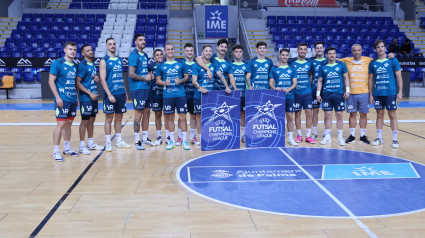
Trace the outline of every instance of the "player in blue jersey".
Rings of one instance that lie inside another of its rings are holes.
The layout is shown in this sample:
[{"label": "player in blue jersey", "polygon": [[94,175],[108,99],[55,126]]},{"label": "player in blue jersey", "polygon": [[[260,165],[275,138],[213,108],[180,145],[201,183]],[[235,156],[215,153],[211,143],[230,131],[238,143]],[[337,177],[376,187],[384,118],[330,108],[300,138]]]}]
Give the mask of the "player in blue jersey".
[{"label": "player in blue jersey", "polygon": [[[81,52],[85,59],[79,63],[77,72],[76,85],[79,90],[80,113],[82,118],[79,129],[80,139],[80,145],[79,152],[82,154],[90,154],[90,150],[100,150],[104,148],[95,143],[93,138],[94,124],[96,116],[98,112],[98,96],[97,82],[99,82],[99,78],[96,72],[96,67],[93,62],[94,53],[92,47],[89,45],[83,45]],[[88,136],[88,147],[85,146],[85,133],[86,129]]]},{"label": "player in blue jersey", "polygon": [[[325,135],[321,143],[322,145],[331,143],[332,112],[332,110],[335,110],[336,120],[337,118],[338,139],[338,144],[342,146],[346,145],[343,136],[343,112],[345,109],[345,101],[350,95],[350,90],[347,67],[343,61],[336,61],[336,49],[330,46],[326,51],[328,62],[323,64],[320,69],[316,94],[316,97],[319,102],[323,101],[322,106],[325,116],[324,120],[325,128]],[[321,95],[322,86],[323,88],[323,98]],[[344,90],[344,85],[345,87],[345,93]]]},{"label": "player in blue jersey", "polygon": [[66,42],[64,47],[65,57],[54,60],[51,65],[49,77],[49,85],[54,96],[56,120],[57,120],[57,124],[53,134],[53,158],[57,161],[64,161],[59,149],[59,146],[63,130],[64,144],[64,148],[63,155],[79,156],[79,154],[73,151],[70,147],[71,129],[72,123],[76,115],[77,103],[77,93],[75,83],[77,69],[73,61],[76,55],[76,44],[73,42]]},{"label": "player in blue jersey", "polygon": [[[157,134],[157,139],[156,137],[155,145],[160,145],[162,142],[161,129],[162,125],[163,93],[163,86],[158,85],[155,80],[151,80],[151,88],[150,99],[152,112],[153,110],[155,114],[155,122]],[[148,71],[154,74],[156,74],[157,65],[163,61],[164,57],[163,51],[160,49],[156,49],[153,53],[154,58],[155,62],[150,63],[148,66]],[[164,125],[166,132],[166,138],[169,137],[168,123],[165,123]]]},{"label": "player in blue jersey", "polygon": [[[150,103],[149,98],[151,90],[151,82],[154,78],[154,74],[148,71],[148,56],[143,51],[146,45],[146,40],[143,34],[138,33],[134,37],[134,42],[136,47],[130,54],[128,59],[129,65],[129,86],[133,99],[134,110],[135,112],[133,128],[134,129],[135,145],[136,149],[140,150],[144,150],[144,143],[155,147],[155,143],[148,139],[148,133],[150,109]],[[140,139],[140,124],[142,124],[142,142]]]},{"label": "player in blue jersey", "polygon": [[255,89],[269,89],[269,76],[270,70],[273,65],[273,61],[265,56],[267,49],[267,44],[262,41],[256,42],[257,56],[249,60],[247,68],[247,73],[246,78],[248,87],[250,90]]},{"label": "player in blue jersey", "polygon": [[311,58],[310,59],[313,66],[314,67],[313,72],[312,94],[313,99],[312,110],[312,137],[316,140],[318,136],[317,129],[318,121],[318,117],[320,106],[320,102],[317,101],[316,96],[317,86],[318,76],[320,68],[320,65],[327,60],[324,54],[325,49],[324,44],[322,41],[317,41],[314,45],[315,53],[315,57]]},{"label": "player in blue jersey", "polygon": [[315,139],[311,136],[312,126],[312,117],[313,99],[311,86],[313,82],[313,75],[314,67],[312,63],[308,60],[306,60],[307,48],[308,47],[306,43],[299,43],[297,49],[298,55],[296,59],[289,61],[289,65],[293,66],[297,72],[297,86],[294,92],[294,101],[295,123],[297,131],[297,137],[295,141],[299,143],[303,141],[303,138],[301,130],[301,112],[304,108],[306,119],[306,136],[305,141],[312,144],[316,143]]},{"label": "player in blue jersey", "polygon": [[100,60],[99,69],[100,78],[104,91],[103,99],[104,101],[104,106],[103,110],[106,115],[104,128],[106,141],[105,151],[112,152],[111,139],[111,125],[115,115],[114,127],[116,134],[116,147],[121,148],[131,148],[131,145],[127,144],[122,138],[121,131],[122,121],[123,115],[126,111],[126,102],[128,98],[122,73],[122,59],[116,56],[116,41],[112,38],[108,38],[106,41],[107,54]]},{"label": "player in blue jersey", "polygon": [[386,46],[384,41],[379,40],[374,44],[378,57],[378,58],[370,63],[369,68],[369,78],[370,98],[370,102],[374,104],[377,114],[376,124],[378,137],[371,144],[375,146],[383,144],[382,133],[384,116],[385,114],[385,109],[387,109],[393,136],[392,141],[392,148],[398,148],[399,144],[397,140],[398,124],[396,113],[397,105],[402,98],[402,85],[403,87],[400,64],[396,58],[388,59],[386,56]]},{"label": "player in blue jersey", "polygon": [[296,70],[292,67],[287,65],[288,60],[290,51],[287,49],[281,49],[279,52],[279,56],[280,62],[279,66],[273,66],[269,75],[270,79],[270,89],[275,90],[281,91],[285,92],[286,96],[285,100],[285,107],[288,135],[288,143],[293,146],[299,145],[294,141],[293,136],[294,127],[293,120],[294,98],[293,89],[295,89],[297,84],[297,74]]},{"label": "player in blue jersey", "polygon": [[[201,94],[210,91],[214,90],[214,77],[209,78],[207,71],[197,63],[192,67],[192,82],[195,88],[194,97],[194,112],[196,116],[198,137],[199,141],[201,141]],[[225,79],[220,70],[219,66],[215,63],[211,63],[212,47],[208,45],[204,45],[202,52],[202,59],[204,63],[209,69],[209,70],[213,75],[217,75],[221,80],[226,87],[225,91],[228,93],[232,92],[229,88]]]},{"label": "player in blue jersey", "polygon": [[240,120],[241,132],[240,134],[242,142],[245,142],[245,98],[246,82],[247,64],[242,60],[243,54],[243,48],[240,44],[233,46],[232,51],[233,57],[234,55],[234,60],[231,65],[229,71],[229,80],[231,85],[234,90],[241,90],[241,113]]},{"label": "player in blue jersey", "polygon": [[170,140],[166,148],[169,150],[173,149],[175,146],[174,134],[175,126],[174,124],[175,110],[177,110],[179,121],[182,131],[183,148],[188,151],[190,148],[187,138],[187,120],[186,122],[187,105],[184,84],[189,78],[188,74],[183,74],[183,64],[174,60],[174,47],[170,44],[166,44],[164,50],[165,48],[166,61],[164,61],[157,66],[156,75],[157,84],[164,86],[163,93],[163,99],[165,119],[165,123],[167,123],[170,130]]}]

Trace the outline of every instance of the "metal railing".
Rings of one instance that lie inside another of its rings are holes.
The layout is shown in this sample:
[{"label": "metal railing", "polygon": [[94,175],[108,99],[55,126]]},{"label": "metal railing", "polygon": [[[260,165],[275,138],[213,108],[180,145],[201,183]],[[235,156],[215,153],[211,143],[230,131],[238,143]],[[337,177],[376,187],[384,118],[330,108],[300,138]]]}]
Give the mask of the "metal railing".
[{"label": "metal railing", "polygon": [[239,15],[240,34],[242,35],[245,42],[247,46],[246,48],[248,49],[249,58],[252,58],[253,53],[252,52],[251,46],[249,40],[247,36],[247,33],[245,25],[241,13]]},{"label": "metal railing", "polygon": [[193,19],[194,35],[195,52],[195,56],[200,54],[198,44],[198,39],[197,41],[198,36],[197,31],[197,26],[195,6],[196,1],[194,0],[192,0]]}]

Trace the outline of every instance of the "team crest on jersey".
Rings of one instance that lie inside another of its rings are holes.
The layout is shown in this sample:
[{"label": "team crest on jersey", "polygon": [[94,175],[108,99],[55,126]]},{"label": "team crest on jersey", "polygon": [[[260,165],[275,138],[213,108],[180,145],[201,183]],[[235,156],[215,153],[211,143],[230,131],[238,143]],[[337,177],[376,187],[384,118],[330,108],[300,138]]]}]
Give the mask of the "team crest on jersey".
[{"label": "team crest on jersey", "polygon": [[265,64],[266,69],[268,67],[270,66],[267,64]]},{"label": "team crest on jersey", "polygon": [[291,73],[293,72],[290,70],[288,70],[289,75]]},{"label": "team crest on jersey", "polygon": [[254,67],[257,67],[259,65],[255,64],[254,63]]},{"label": "team crest on jersey", "polygon": [[243,65],[242,70],[246,70],[246,67],[244,66]]},{"label": "team crest on jersey", "polygon": [[385,63],[384,66],[387,67],[389,66],[388,63]]},{"label": "team crest on jersey", "polygon": [[221,66],[222,68],[226,68],[226,64],[222,64]]},{"label": "team crest on jersey", "polygon": [[177,65],[176,64],[175,69],[179,69],[179,65]]},{"label": "team crest on jersey", "polygon": [[338,67],[336,67],[335,70],[338,71],[341,69]]}]

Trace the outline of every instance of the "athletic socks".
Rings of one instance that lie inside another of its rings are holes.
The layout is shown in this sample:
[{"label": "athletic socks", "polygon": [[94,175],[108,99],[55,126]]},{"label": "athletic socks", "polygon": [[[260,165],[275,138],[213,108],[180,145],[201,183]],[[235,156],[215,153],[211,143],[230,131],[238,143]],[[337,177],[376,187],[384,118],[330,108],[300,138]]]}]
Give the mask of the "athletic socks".
[{"label": "athletic socks", "polygon": [[182,131],[179,127],[178,132],[178,137],[182,138]]},{"label": "athletic socks", "polygon": [[190,129],[190,133],[191,139],[195,138],[196,136],[196,129]]},{"label": "athletic socks", "polygon": [[245,127],[241,127],[241,137],[245,136]]},{"label": "athletic socks", "polygon": [[134,133],[135,143],[139,143],[137,142],[140,141],[140,134],[138,133]]},{"label": "athletic socks", "polygon": [[367,129],[364,129],[360,128],[360,136],[362,136],[360,137],[365,136],[366,130]]},{"label": "athletic socks", "polygon": [[398,131],[396,130],[394,130],[392,131],[393,137],[394,138],[391,140],[395,141],[393,140],[397,141],[397,137]]},{"label": "athletic socks", "polygon": [[302,134],[301,129],[298,130],[297,128],[297,132],[298,136],[302,136]]},{"label": "athletic socks", "polygon": [[182,132],[182,137],[181,137],[183,141],[186,140],[187,140],[187,132]]},{"label": "athletic socks", "polygon": [[343,138],[343,130],[338,130],[338,138]]},{"label": "athletic socks", "polygon": [[54,145],[53,148],[53,153],[60,153],[59,145]]},{"label": "athletic socks", "polygon": [[306,129],[306,136],[307,138],[311,136],[311,129]]},{"label": "athletic socks", "polygon": [[64,151],[70,150],[70,141],[64,141]]},{"label": "athletic socks", "polygon": [[122,138],[122,134],[120,133],[116,133],[116,141],[117,143],[121,142]]},{"label": "athletic socks", "polygon": [[89,147],[94,144],[94,139],[92,138],[88,138],[88,145]]},{"label": "athletic socks", "polygon": [[377,129],[377,137],[382,140],[382,129]]},{"label": "athletic socks", "polygon": [[288,132],[288,138],[293,138],[293,132]]},{"label": "athletic socks", "polygon": [[142,137],[143,141],[146,141],[148,136],[148,131],[142,131]]},{"label": "athletic socks", "polygon": [[357,129],[353,128],[350,128],[350,133],[354,138],[355,136],[355,130]]},{"label": "athletic socks", "polygon": [[80,147],[85,147],[85,141],[80,141]]},{"label": "athletic socks", "polygon": [[169,132],[170,140],[175,141],[174,132]]},{"label": "athletic socks", "polygon": [[111,142],[111,135],[105,135],[106,143]]},{"label": "athletic socks", "polygon": [[160,137],[161,135],[161,130],[157,130],[157,137]]},{"label": "athletic socks", "polygon": [[313,133],[315,135],[317,135],[317,127],[312,127]]},{"label": "athletic socks", "polygon": [[166,132],[166,137],[169,137],[170,135],[170,134],[169,130],[164,131]]}]

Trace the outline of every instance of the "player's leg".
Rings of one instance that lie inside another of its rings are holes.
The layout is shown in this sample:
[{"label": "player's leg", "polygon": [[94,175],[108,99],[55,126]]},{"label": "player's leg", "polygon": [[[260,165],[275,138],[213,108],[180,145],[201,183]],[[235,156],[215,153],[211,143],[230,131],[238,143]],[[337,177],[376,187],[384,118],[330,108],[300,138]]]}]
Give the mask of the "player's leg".
[{"label": "player's leg", "polygon": [[304,95],[303,103],[303,107],[305,112],[306,118],[306,136],[305,140],[307,143],[314,144],[316,143],[315,139],[311,136],[311,133],[313,125],[313,111],[312,113],[313,105],[313,101],[312,94],[308,94]]},{"label": "player's leg", "polygon": [[170,134],[170,139],[166,149],[169,150],[173,149],[175,146],[175,137],[174,133],[175,129],[175,119],[176,101],[177,101],[175,97],[173,98],[164,98],[164,108],[167,109],[163,111],[166,115],[166,120],[169,128]]},{"label": "player's leg", "polygon": [[323,101],[322,104],[322,108],[324,112],[324,133],[325,135],[322,141],[321,142],[322,145],[331,143],[331,136],[332,120],[332,116],[333,106],[330,93],[323,93],[323,98],[322,96]]},{"label": "player's leg", "polygon": [[318,123],[318,117],[320,110],[320,102],[317,101],[316,96],[316,92],[313,92],[313,96],[312,94],[313,100],[312,118],[312,136],[315,141],[318,137],[317,129]]},{"label": "player's leg", "polygon": [[241,111],[240,118],[241,134],[241,141],[244,142],[245,142],[245,97],[241,97]]},{"label": "player's leg", "polygon": [[294,97],[294,105],[295,121],[295,125],[297,132],[297,136],[295,140],[295,142],[299,143],[302,142],[303,139],[301,129],[301,119],[302,103],[302,99],[303,101],[302,95],[295,94]]},{"label": "player's leg", "polygon": [[88,143],[87,148],[90,150],[101,150],[104,148],[98,145],[94,142],[94,125],[96,117],[96,115],[94,112],[90,117],[90,118],[87,123],[87,127]]},{"label": "player's leg", "polygon": [[185,150],[189,150],[190,148],[187,138],[187,120],[186,116],[187,112],[187,100],[186,96],[182,96],[184,97],[180,97],[176,98],[176,108],[178,113],[179,119],[179,123],[181,130],[182,135],[181,136],[182,144],[181,144]]},{"label": "player's leg", "polygon": [[86,129],[88,132],[88,126],[90,117],[88,116],[81,116],[81,120],[79,128],[80,144],[79,149],[79,153],[82,154],[88,155],[91,153],[85,145],[85,135]]},{"label": "player's leg", "polygon": [[63,158],[60,152],[59,145],[60,145],[60,141],[62,136],[62,132],[66,122],[66,119],[62,119],[58,118],[57,120],[57,124],[54,130],[53,135],[53,158],[57,161],[63,161]]},{"label": "player's leg", "polygon": [[376,110],[377,116],[376,123],[377,133],[377,137],[372,143],[372,145],[376,146],[382,144],[383,144],[383,140],[382,135],[383,124],[385,112],[385,102],[383,98],[384,97],[376,96],[374,98],[375,102],[374,105]]},{"label": "player's leg", "polygon": [[392,138],[392,147],[395,148],[399,148],[399,144],[397,139],[398,129],[398,124],[397,113],[396,115],[397,109],[396,96],[387,96],[386,99],[386,108],[388,112],[388,115],[390,119],[390,124],[392,132],[393,137]]},{"label": "player's leg", "polygon": [[350,136],[344,141],[347,143],[354,143],[355,141],[355,136],[356,124],[357,118],[358,104],[356,101],[356,95],[353,94],[349,96],[349,97],[346,101],[347,107],[347,111],[350,115],[349,116],[349,120]]},{"label": "player's leg", "polygon": [[151,146],[156,146],[156,144],[148,138],[149,116],[150,118],[150,109],[149,107],[145,107],[142,111],[143,115],[142,120],[142,142],[143,144],[147,144]]},{"label": "player's leg", "polygon": [[71,127],[74,119],[76,115],[77,103],[78,102],[70,102],[63,105],[68,109],[68,113],[66,122],[63,129],[64,145],[64,149],[63,154],[72,156],[77,157],[80,155],[71,149],[70,143],[71,135]]},{"label": "player's leg", "polygon": [[196,119],[196,124],[198,136],[197,138],[198,140],[196,144],[196,142],[193,144],[198,145],[202,144],[201,143],[201,98],[194,98],[194,112]]},{"label": "player's leg", "polygon": [[285,102],[286,120],[287,127],[288,133],[288,140],[287,140],[289,145],[296,146],[298,145],[293,138],[294,124],[293,122],[294,118],[293,114],[294,108],[294,99],[289,99],[287,98]]}]

